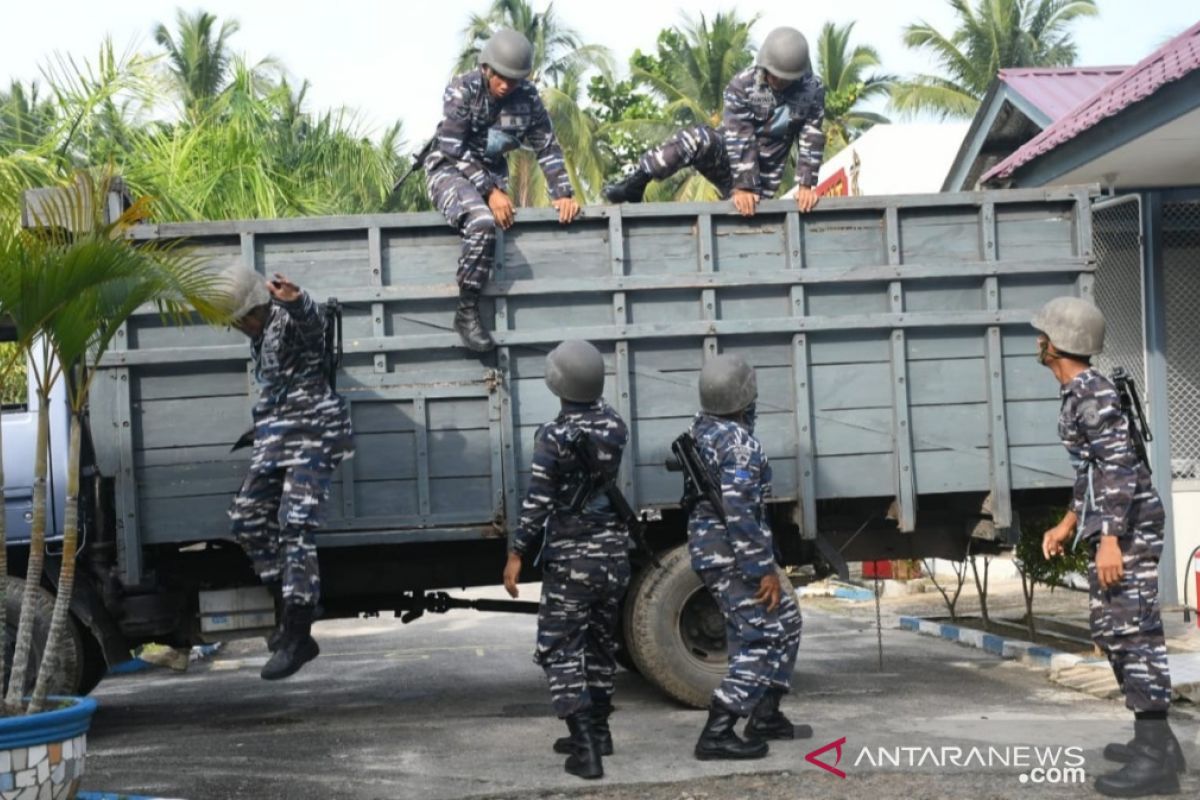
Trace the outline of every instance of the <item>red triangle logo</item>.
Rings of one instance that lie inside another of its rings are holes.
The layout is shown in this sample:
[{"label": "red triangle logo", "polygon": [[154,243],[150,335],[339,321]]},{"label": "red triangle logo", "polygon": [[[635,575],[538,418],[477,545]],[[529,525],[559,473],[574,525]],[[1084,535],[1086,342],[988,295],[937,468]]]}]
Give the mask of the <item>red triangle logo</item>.
[{"label": "red triangle logo", "polygon": [[[846,741],[846,737],[841,738],[805,755],[805,760],[810,763],[833,774],[842,779],[846,779],[846,773],[835,766],[840,763],[842,756],[842,748]],[[832,765],[820,760],[818,757],[831,750],[836,750],[836,758]]]}]

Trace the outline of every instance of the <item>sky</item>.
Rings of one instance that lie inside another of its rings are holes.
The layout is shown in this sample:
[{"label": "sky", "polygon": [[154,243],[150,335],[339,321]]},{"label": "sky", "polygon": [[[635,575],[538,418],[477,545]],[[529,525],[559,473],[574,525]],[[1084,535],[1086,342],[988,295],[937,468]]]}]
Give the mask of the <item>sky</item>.
[{"label": "sky", "polygon": [[[285,3],[262,0],[207,0],[200,4],[183,4],[184,9],[203,8],[222,19],[235,18],[242,27],[230,43],[253,62],[270,55],[283,64],[292,77],[309,79],[311,109],[344,106],[357,110],[368,132],[376,132],[399,118],[404,121],[405,138],[414,143],[431,135],[440,115],[442,90],[450,74],[469,15],[485,11],[489,0],[339,0],[291,0]],[[872,44],[880,53],[885,71],[902,75],[935,69],[931,60],[902,46],[902,27],[920,18],[948,33],[955,20],[946,0],[839,0],[827,3],[800,3],[795,0],[769,0],[662,2],[655,0],[556,0],[555,7],[563,22],[578,30],[585,41],[609,47],[622,68],[635,49],[653,50],[659,30],[679,22],[685,13],[694,17],[736,7],[744,16],[757,9],[762,15],[754,30],[758,41],[773,27],[788,24],[805,32],[813,42],[824,21],[857,22],[852,43]],[[0,81],[37,79],[40,67],[57,53],[94,58],[103,37],[110,34],[118,50],[158,51],[151,34],[156,22],[173,23],[179,3],[126,0],[55,0],[9,4],[0,33]],[[1133,64],[1200,18],[1200,5],[1193,0],[1099,0],[1100,17],[1082,20],[1074,28],[1082,65]],[[544,8],[545,0],[531,0],[536,9]]]}]

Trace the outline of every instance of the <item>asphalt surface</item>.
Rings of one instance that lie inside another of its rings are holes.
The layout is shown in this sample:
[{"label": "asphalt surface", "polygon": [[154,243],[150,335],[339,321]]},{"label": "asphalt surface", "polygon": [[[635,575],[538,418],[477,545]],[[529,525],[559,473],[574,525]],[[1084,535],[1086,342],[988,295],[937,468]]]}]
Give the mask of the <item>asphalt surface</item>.
[{"label": "asphalt surface", "polygon": [[[395,799],[487,798],[647,798],[651,800],[781,800],[794,798],[1091,797],[1093,777],[1111,768],[1098,754],[1104,743],[1131,735],[1131,716],[1122,706],[1050,684],[1043,672],[955,644],[894,629],[883,630],[884,664],[880,671],[873,620],[840,613],[835,602],[805,603],[805,634],[792,694],[784,702],[790,717],[814,725],[813,740],[773,744],[768,758],[752,762],[697,762],[690,754],[705,714],[670,702],[632,673],[618,674],[617,712],[612,721],[617,754],[605,760],[605,780],[586,783],[564,773],[550,743],[566,731],[552,714],[542,673],[531,661],[535,618],[463,611],[425,617],[407,627],[392,619],[324,622],[315,627],[323,655],[292,678],[272,685],[257,677],[267,654],[261,640],[231,643],[214,659],[180,675],[161,670],[108,679],[94,692],[101,705],[92,726],[84,788],[182,798]],[[1183,796],[1200,796],[1200,723],[1184,709],[1174,727],[1197,771],[1185,777]],[[838,762],[835,747],[814,758],[845,772],[844,779],[804,759],[806,754],[845,737]],[[1083,769],[1062,774],[1032,772],[1055,767]]]}]

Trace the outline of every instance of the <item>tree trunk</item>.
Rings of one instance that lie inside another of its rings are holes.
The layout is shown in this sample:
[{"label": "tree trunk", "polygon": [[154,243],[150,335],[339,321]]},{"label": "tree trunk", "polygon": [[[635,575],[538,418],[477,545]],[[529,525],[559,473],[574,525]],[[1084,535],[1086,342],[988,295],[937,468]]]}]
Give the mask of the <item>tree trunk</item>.
[{"label": "tree trunk", "polygon": [[981,581],[975,555],[970,557],[970,562],[979,598],[982,624],[985,632],[990,632],[990,619],[987,600],[989,578],[990,558],[985,555],[984,562],[983,576]]},{"label": "tree trunk", "polygon": [[82,418],[73,412],[71,419],[67,468],[61,567],[57,593],[45,649],[28,710],[29,715],[43,710],[50,685],[57,670],[61,655],[61,643],[68,634],[67,627],[70,623],[69,611],[74,585],[78,536],[79,480],[79,465],[81,454],[81,438]]},{"label": "tree trunk", "polygon": [[1031,642],[1035,640],[1036,632],[1033,614],[1033,603],[1036,584],[1031,578],[1027,579],[1025,572],[1021,571],[1023,593],[1026,607],[1026,621],[1027,629]]},{"label": "tree trunk", "polygon": [[34,468],[32,508],[33,513],[27,570],[9,685],[5,700],[10,709],[21,709],[33,635],[33,614],[31,609],[36,597],[44,564],[47,493],[49,422],[49,396],[39,388],[36,445]]}]

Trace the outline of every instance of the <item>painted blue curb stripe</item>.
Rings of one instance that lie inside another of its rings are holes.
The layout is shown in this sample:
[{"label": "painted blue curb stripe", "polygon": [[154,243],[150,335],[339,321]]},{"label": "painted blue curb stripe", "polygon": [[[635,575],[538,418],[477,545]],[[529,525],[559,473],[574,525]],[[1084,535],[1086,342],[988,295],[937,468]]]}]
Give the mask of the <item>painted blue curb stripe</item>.
[{"label": "painted blue curb stripe", "polygon": [[[1037,665],[1049,667],[1055,657],[1067,655],[1061,651],[1042,645],[1033,645],[1022,640],[1006,639],[997,635],[966,628],[952,624],[938,624],[936,634],[942,638],[970,646],[977,646],[994,655],[1005,657],[1006,649],[1015,658],[1019,658],[1036,663]],[[918,617],[902,616],[898,620],[900,629],[933,635],[932,624]],[[922,631],[922,622],[927,626]]]},{"label": "painted blue curb stripe", "polygon": [[869,600],[874,599],[874,593],[870,590],[846,587],[836,587],[833,591],[833,596],[840,599],[857,600]]},{"label": "painted blue curb stripe", "polygon": [[954,625],[944,624],[941,627],[941,637],[949,639],[958,640],[959,636],[959,627]]},{"label": "painted blue curb stripe", "polygon": [[1003,655],[1005,639],[993,634],[985,633],[982,639],[984,650],[995,655]]},{"label": "painted blue curb stripe", "polygon": [[920,618],[905,616],[899,618],[901,628],[905,630],[915,631],[919,629]]}]

